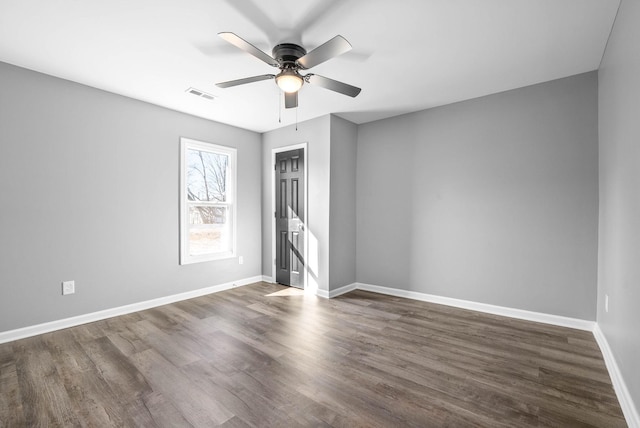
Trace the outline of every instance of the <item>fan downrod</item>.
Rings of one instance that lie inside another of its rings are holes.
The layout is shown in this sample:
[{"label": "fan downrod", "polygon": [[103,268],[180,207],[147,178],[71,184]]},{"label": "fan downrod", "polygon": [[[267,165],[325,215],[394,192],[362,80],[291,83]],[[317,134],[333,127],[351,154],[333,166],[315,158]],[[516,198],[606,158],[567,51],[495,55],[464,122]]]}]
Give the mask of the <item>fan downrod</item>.
[{"label": "fan downrod", "polygon": [[307,51],[302,47],[298,45],[290,43],[283,43],[275,46],[272,51],[272,56],[282,65],[295,65],[296,61],[300,58],[306,55]]}]

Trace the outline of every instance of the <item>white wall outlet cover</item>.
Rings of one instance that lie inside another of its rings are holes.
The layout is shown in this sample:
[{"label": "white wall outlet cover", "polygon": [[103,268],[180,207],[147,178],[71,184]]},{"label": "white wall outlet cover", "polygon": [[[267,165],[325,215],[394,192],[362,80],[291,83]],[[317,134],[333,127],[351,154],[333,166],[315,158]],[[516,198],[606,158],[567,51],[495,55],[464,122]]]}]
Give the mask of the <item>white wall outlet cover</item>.
[{"label": "white wall outlet cover", "polygon": [[242,265],[244,262],[243,256],[239,256],[238,259],[238,263]]},{"label": "white wall outlet cover", "polygon": [[74,294],[75,292],[75,281],[65,281],[63,282],[62,283],[62,293],[63,295]]}]

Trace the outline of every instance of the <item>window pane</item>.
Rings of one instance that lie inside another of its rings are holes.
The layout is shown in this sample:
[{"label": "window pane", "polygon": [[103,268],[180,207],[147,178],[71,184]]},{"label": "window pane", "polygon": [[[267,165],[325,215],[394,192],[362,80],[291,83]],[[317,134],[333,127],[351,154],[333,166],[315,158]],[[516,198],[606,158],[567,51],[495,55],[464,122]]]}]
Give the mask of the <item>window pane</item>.
[{"label": "window pane", "polygon": [[227,207],[191,206],[189,209],[189,228],[188,232],[189,248],[189,255],[194,256],[231,251],[231,230],[228,215],[229,211]]},{"label": "window pane", "polygon": [[186,163],[187,171],[186,175],[187,197],[189,201],[202,201],[223,202],[227,202],[227,170],[229,163],[229,156],[224,154],[210,152],[193,149],[186,150]]},{"label": "window pane", "polygon": [[193,205],[189,207],[190,225],[222,224],[226,223],[227,211],[227,207],[207,206],[201,206]]},{"label": "window pane", "polygon": [[180,195],[180,264],[185,264],[224,259],[235,255],[235,216],[237,212],[234,203],[236,199],[236,174],[237,150],[233,148],[181,138]]}]

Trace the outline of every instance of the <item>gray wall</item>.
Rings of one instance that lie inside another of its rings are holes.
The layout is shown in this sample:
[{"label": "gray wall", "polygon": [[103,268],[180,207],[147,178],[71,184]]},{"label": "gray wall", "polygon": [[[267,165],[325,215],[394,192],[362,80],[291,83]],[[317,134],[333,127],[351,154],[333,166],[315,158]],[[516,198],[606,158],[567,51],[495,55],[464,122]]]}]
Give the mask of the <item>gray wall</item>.
[{"label": "gray wall", "polygon": [[357,125],[336,116],[331,115],[330,134],[331,143],[330,164],[330,247],[329,255],[330,263],[330,290],[336,289],[356,282],[356,175],[357,153]]},{"label": "gray wall", "polygon": [[596,293],[598,195],[597,73],[592,72],[576,76],[363,125],[358,130],[357,191],[357,281],[366,283],[509,307],[595,321]]},{"label": "gray wall", "polygon": [[[0,331],[4,331],[188,291],[261,274],[260,219],[260,134],[197,118],[74,83],[0,63]],[[179,140],[181,136],[238,147],[238,254],[244,256],[243,266],[235,259],[178,266],[178,200]],[[61,296],[61,280],[75,280],[77,293],[69,296]]]},{"label": "gray wall", "polygon": [[408,290],[413,287],[420,288],[420,283],[412,285],[410,268],[414,242],[414,232],[412,225],[414,214],[414,202],[410,197],[414,195],[413,158],[416,145],[415,128],[417,117],[413,115],[405,115],[394,118],[360,125],[358,130],[356,203],[357,229],[356,277],[358,282]]},{"label": "gray wall", "polygon": [[273,264],[272,243],[272,226],[274,209],[271,190],[273,173],[272,154],[273,149],[307,142],[307,161],[306,165],[308,176],[308,207],[306,223],[309,236],[309,256],[307,261],[310,273],[310,286],[316,286],[321,290],[329,291],[329,238],[330,168],[330,115],[299,123],[298,130],[292,125],[262,134],[262,273],[275,279],[275,275],[272,271]]},{"label": "gray wall", "polygon": [[[640,131],[639,123],[640,103],[640,51],[637,44],[640,39],[640,2],[623,0],[599,72],[600,193],[598,305],[597,321],[610,346],[636,406],[640,406],[640,335],[637,330],[640,325],[640,313],[638,306],[640,299]],[[609,313],[604,310],[604,295],[609,295]]]}]

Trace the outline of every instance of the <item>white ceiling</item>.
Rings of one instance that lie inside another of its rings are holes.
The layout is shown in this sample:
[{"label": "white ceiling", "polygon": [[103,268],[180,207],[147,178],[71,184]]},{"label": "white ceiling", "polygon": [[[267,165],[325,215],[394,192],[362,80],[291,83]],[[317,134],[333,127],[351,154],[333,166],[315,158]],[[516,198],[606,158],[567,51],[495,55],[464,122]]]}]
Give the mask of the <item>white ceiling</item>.
[{"label": "white ceiling", "polygon": [[[333,112],[358,124],[598,69],[620,0],[217,0],[0,0],[0,61],[16,65],[216,121],[264,133],[296,121],[296,109],[284,110],[279,124],[279,91],[272,80],[219,90],[213,83],[274,72],[273,68],[219,39],[216,33],[230,30],[268,53],[279,42],[296,42],[311,50],[339,33],[352,43],[354,50],[313,68],[312,72],[363,88],[356,99],[306,84],[299,94],[298,122]],[[184,92],[191,86],[217,96],[212,102]]]}]

